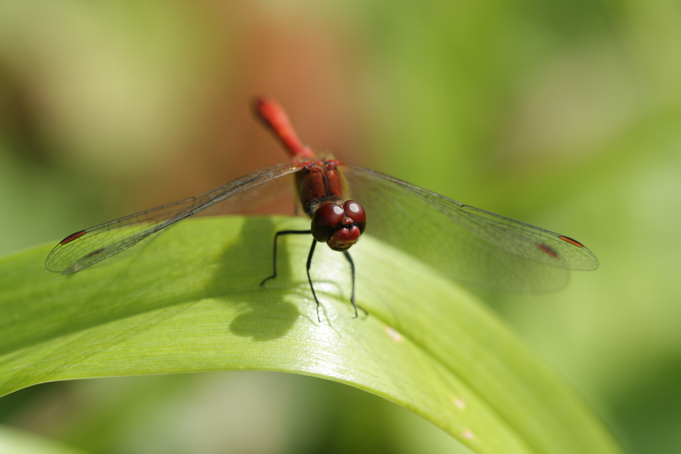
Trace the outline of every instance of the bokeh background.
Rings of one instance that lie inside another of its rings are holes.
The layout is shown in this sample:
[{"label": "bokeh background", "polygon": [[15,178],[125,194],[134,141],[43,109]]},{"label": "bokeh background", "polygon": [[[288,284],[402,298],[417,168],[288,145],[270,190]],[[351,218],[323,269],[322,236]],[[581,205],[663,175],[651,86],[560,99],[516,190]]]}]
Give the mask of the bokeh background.
[{"label": "bokeh background", "polygon": [[[574,273],[572,285],[561,292],[531,296],[477,293],[586,399],[631,454],[681,453],[681,90],[681,4],[675,0],[501,0],[415,1],[209,0],[170,2],[163,0],[99,2],[76,0],[5,0],[0,3],[0,253],[4,255],[61,238],[81,228],[197,193],[286,158],[273,140],[253,120],[247,101],[258,92],[273,95],[287,108],[303,140],[319,151],[331,150],[341,159],[376,169],[479,207],[576,237],[592,249],[602,262],[598,272]],[[110,379],[40,385],[0,399],[0,423],[95,453],[265,453],[346,452],[407,453],[468,452],[446,434],[403,409],[375,397],[335,383],[283,374],[247,372]]]}]

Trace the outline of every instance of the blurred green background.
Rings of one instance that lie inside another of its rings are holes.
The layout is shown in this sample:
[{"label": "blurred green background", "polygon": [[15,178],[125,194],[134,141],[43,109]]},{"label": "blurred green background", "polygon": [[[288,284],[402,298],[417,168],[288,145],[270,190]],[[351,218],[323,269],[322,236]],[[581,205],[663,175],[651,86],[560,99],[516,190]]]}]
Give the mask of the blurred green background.
[{"label": "blurred green background", "polygon": [[[681,127],[681,5],[675,0],[587,0],[337,1],[283,0],[170,2],[164,1],[3,0],[0,4],[0,254],[59,240],[73,231],[209,189],[256,169],[286,160],[276,143],[253,120],[247,100],[256,93],[271,94],[287,108],[304,141],[319,151],[333,150],[338,158],[376,169],[478,207],[567,234],[584,242],[601,260],[599,271],[574,274],[571,286],[561,292],[530,296],[476,292],[585,398],[632,454],[681,452]],[[409,412],[375,397],[335,383],[283,374],[243,372],[111,379],[40,385],[0,399],[0,423],[95,453],[266,453],[343,452],[406,453],[468,452],[454,440]]]}]

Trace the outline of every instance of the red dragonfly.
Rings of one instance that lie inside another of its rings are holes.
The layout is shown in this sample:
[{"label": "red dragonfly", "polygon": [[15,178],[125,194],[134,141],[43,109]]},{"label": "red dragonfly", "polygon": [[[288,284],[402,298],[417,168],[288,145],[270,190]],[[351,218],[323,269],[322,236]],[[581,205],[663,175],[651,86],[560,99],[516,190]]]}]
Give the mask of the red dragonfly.
[{"label": "red dragonfly", "polygon": [[45,265],[49,271],[73,274],[126,250],[177,222],[223,202],[237,204],[242,195],[258,194],[255,188],[293,173],[299,206],[312,220],[310,230],[288,230],[277,232],[274,237],[273,274],[261,282],[277,277],[277,241],[280,236],[292,234],[311,234],[313,238],[307,261],[307,278],[319,313],[319,303],[310,274],[311,263],[317,242],[325,242],[331,249],[342,252],[350,264],[352,275],[351,301],[357,318],[357,305],[355,301],[355,266],[348,250],[365,231],[376,238],[408,253],[450,278],[478,286],[507,291],[534,292],[558,289],[567,284],[571,270],[592,270],[598,267],[598,260],[583,244],[569,237],[464,204],[376,171],[344,163],[329,157],[318,159],[310,148],[301,143],[282,108],[271,99],[259,98],[254,101],[255,113],[282,143],[292,158],[289,162],[260,170],[199,195],[144,211],[73,233],[61,241],[48,255]]}]

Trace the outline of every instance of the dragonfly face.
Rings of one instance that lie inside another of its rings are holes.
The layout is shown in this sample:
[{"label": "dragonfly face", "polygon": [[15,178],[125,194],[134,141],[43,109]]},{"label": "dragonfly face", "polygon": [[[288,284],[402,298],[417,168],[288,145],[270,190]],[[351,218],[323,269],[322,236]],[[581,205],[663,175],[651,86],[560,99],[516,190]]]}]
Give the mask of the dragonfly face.
[{"label": "dragonfly face", "polygon": [[366,214],[360,203],[350,200],[345,202],[339,200],[324,202],[316,211],[312,219],[312,224],[311,231],[313,236],[317,241],[326,243],[333,250],[338,251],[342,251],[346,250],[356,243],[360,236],[364,232],[366,225]]}]

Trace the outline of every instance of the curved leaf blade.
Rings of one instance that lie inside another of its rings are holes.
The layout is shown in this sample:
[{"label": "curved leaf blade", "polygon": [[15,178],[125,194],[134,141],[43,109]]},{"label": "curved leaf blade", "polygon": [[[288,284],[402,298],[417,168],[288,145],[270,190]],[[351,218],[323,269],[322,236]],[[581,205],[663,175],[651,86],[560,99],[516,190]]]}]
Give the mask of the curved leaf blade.
[{"label": "curved leaf blade", "polygon": [[304,269],[310,238],[289,238],[281,249],[278,278],[262,289],[258,284],[271,270],[271,243],[275,230],[306,227],[305,220],[290,218],[229,217],[188,220],[151,242],[136,256],[69,276],[50,274],[42,268],[49,246],[0,259],[0,325],[4,335],[0,339],[0,395],[41,382],[96,377],[223,370],[264,370],[304,374],[334,380],[371,392],[413,410],[481,453],[620,453],[618,446],[578,398],[486,309],[422,264],[368,236],[352,250],[358,271],[357,300],[371,315],[356,320],[348,300],[350,282],[347,262],[338,254],[319,247],[311,271],[322,305],[322,323],[318,323]]}]

